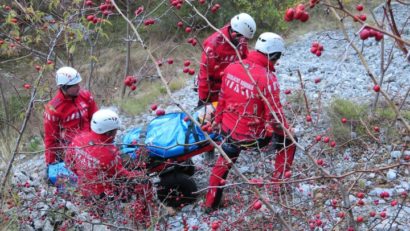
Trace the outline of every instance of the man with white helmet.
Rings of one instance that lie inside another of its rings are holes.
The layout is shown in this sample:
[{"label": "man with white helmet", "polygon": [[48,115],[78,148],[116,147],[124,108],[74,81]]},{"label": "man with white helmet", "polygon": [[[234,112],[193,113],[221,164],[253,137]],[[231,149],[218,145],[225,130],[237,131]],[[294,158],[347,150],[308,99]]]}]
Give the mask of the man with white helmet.
[{"label": "man with white helmet", "polygon": [[83,130],[90,130],[90,121],[93,114],[98,108],[90,92],[80,88],[79,84],[82,79],[78,71],[71,67],[62,67],[56,71],[56,83],[59,88],[56,95],[54,97],[45,107],[44,118],[44,130],[45,134],[44,141],[46,150],[45,151],[45,157],[47,166],[54,163],[62,161],[64,150],[64,146],[68,145],[75,134]]},{"label": "man with white helmet", "polygon": [[[127,196],[126,186],[134,179],[141,179],[145,177],[144,172],[134,171],[129,171],[124,168],[119,154],[119,150],[113,143],[118,129],[120,128],[120,119],[117,113],[109,109],[100,109],[92,115],[91,126],[91,131],[83,131],[73,138],[64,160],[67,167],[77,175],[78,179],[78,187],[84,199],[92,202],[105,204],[107,199],[118,195]],[[152,198],[151,188],[149,184],[142,184],[138,192],[145,200]],[[145,204],[140,208],[146,208]],[[146,194],[145,198],[143,194]]]},{"label": "man with white helmet", "polygon": [[253,18],[249,15],[245,13],[240,13],[232,18],[229,24],[220,29],[221,33],[217,32],[214,33],[203,42],[203,50],[201,58],[200,69],[198,76],[198,94],[199,98],[198,105],[199,106],[207,102],[213,102],[218,100],[218,96],[221,84],[221,80],[224,69],[231,63],[238,60],[235,50],[224,37],[225,36],[237,49],[242,59],[247,57],[248,51],[248,40],[253,38],[256,30],[256,24]]},{"label": "man with white helmet", "polygon": [[[274,66],[284,52],[285,48],[283,39],[279,35],[269,32],[260,34],[255,46],[255,51],[251,51],[246,59],[243,60],[243,65],[238,62],[229,65],[224,72],[221,89],[219,97],[215,120],[213,126],[215,130],[220,130],[225,139],[225,143],[222,144],[222,148],[234,163],[243,148],[256,147],[260,148],[267,145],[271,140],[275,140],[274,144],[277,151],[275,162],[275,170],[273,176],[273,181],[277,181],[284,176],[285,172],[290,170],[296,149],[295,145],[291,140],[287,138],[283,128],[290,129],[283,112],[280,100],[280,91],[278,82],[274,72]],[[205,207],[209,210],[215,209],[219,205],[222,194],[222,188],[218,188],[221,184],[222,179],[226,179],[230,166],[221,155],[217,160],[210,177],[210,188],[206,196]],[[258,88],[268,102],[268,104],[260,97]],[[275,119],[269,107],[271,107],[279,120]]]},{"label": "man with white helmet", "polygon": [[[241,13],[234,16],[227,25],[220,29],[221,33],[217,32],[214,33],[203,42],[203,50],[201,58],[200,69],[197,79],[198,83],[198,107],[206,103],[217,102],[221,85],[221,81],[224,69],[231,63],[239,59],[234,49],[225,38],[226,38],[234,45],[242,59],[246,58],[248,51],[248,40],[253,38],[256,30],[256,24],[253,18],[249,14]],[[209,160],[214,158],[214,151],[210,151],[204,156]]]}]

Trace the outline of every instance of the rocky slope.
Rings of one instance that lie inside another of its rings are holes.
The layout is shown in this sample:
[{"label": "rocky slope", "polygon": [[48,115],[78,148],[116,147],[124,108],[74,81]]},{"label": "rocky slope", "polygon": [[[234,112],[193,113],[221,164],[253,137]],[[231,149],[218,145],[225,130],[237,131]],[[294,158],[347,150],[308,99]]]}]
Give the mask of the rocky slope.
[{"label": "rocky slope", "polygon": [[[300,89],[300,82],[296,71],[301,70],[307,96],[311,105],[314,117],[335,98],[351,99],[360,102],[371,102],[375,96],[372,83],[354,51],[345,40],[341,31],[323,31],[306,34],[287,46],[287,50],[276,69],[282,91],[289,89],[294,93]],[[15,186],[22,188],[18,194],[26,200],[21,200],[28,209],[19,210],[24,213],[30,213],[32,220],[22,227],[25,230],[53,230],[53,224],[63,222],[63,216],[51,216],[51,211],[59,211],[57,206],[62,204],[66,212],[71,212],[78,220],[93,221],[98,224],[100,220],[94,220],[77,206],[68,200],[58,197],[58,203],[50,204],[50,194],[56,190],[44,186],[41,180],[44,168],[43,156],[16,165],[13,181]],[[354,214],[366,214],[370,211],[385,212],[390,215],[385,219],[366,217],[367,226],[359,226],[359,230],[371,227],[376,230],[410,230],[410,208],[408,203],[401,206],[389,206],[392,200],[379,198],[380,192],[388,192],[392,198],[409,191],[410,169],[398,168],[383,172],[367,174],[351,181],[359,180],[368,191],[364,206],[358,206],[353,209]],[[201,191],[198,203],[185,206],[173,216],[164,216],[160,229],[179,230],[184,228],[184,221],[192,229],[208,230],[213,221],[237,221],[242,217],[246,219],[262,219],[270,215],[264,206],[259,214],[248,214],[249,207],[246,203],[238,213],[237,206],[229,206],[209,215],[202,212],[201,205],[212,163],[204,160],[203,156],[195,156],[194,161],[198,170],[194,177]],[[396,150],[393,145],[387,144],[378,148],[373,144],[369,144],[368,149],[359,157],[353,155],[358,151],[353,148],[338,149],[335,156],[329,159],[329,171],[340,174],[356,168],[374,168],[399,161],[401,156],[410,155],[410,150]],[[312,208],[307,218],[316,222],[313,228],[329,230],[338,220],[336,211],[328,208],[319,210],[315,204],[315,200],[322,200],[324,207],[332,205],[331,197],[321,190],[325,186],[312,182],[304,182],[299,184],[293,184],[289,200],[293,206]],[[392,40],[385,38],[385,55],[394,57],[385,74],[382,86],[393,98],[402,99],[410,86],[409,63],[401,51],[395,48]],[[315,134],[326,134],[329,124],[325,115],[321,116],[316,126],[309,126],[305,121],[303,114],[289,114],[301,145],[306,148],[311,143]],[[261,163],[260,158],[265,158],[268,152],[257,154],[250,152],[243,152],[238,162],[240,171],[250,177],[263,177],[272,170],[270,159],[266,158],[267,163]],[[358,31],[351,27],[348,34],[361,49],[369,65],[377,76],[380,76],[380,43],[370,39],[362,42],[357,35]],[[197,96],[192,87],[193,83],[190,81],[187,87],[172,95],[184,108],[189,110],[195,107]],[[303,170],[303,166],[310,166],[310,160],[298,149],[294,168],[305,177],[315,176],[319,172]],[[139,126],[155,117],[153,113],[148,113],[135,118],[123,118],[124,127]],[[399,28],[403,27],[410,14],[410,6],[402,7],[395,6]],[[309,52],[313,41],[317,41],[324,45],[324,51],[321,57],[317,57]],[[96,230],[105,230],[108,226],[103,225],[92,225],[85,222],[75,226],[79,229],[88,230],[92,227]],[[250,195],[244,186],[226,194],[228,199],[235,200],[234,193],[244,193],[249,201]],[[159,105],[168,112],[180,110],[165,99]],[[34,211],[30,211],[29,203],[36,197],[44,197],[44,202],[35,204]],[[404,26],[403,34],[406,39],[410,39],[410,26]],[[306,230],[311,222],[301,221],[298,228]],[[356,203],[361,199],[356,195],[351,194],[350,199],[351,203]],[[221,227],[226,228],[235,228],[231,222],[222,222]],[[382,8],[375,9],[377,17],[381,19]],[[283,94],[282,99],[284,105],[291,96]],[[228,181],[234,182],[237,178],[231,175]],[[317,78],[322,80],[318,83],[314,83]],[[280,208],[276,203],[275,207],[279,212]],[[319,218],[321,223],[317,225]],[[316,103],[320,100],[321,104]]]}]

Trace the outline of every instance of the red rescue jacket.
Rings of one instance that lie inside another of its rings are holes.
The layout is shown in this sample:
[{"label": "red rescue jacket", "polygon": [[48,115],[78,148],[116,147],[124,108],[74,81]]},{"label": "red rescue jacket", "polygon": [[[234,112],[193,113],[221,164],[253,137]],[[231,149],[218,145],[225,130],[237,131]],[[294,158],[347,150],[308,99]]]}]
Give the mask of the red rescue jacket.
[{"label": "red rescue jacket", "polygon": [[[213,102],[218,100],[218,96],[221,84],[221,81],[224,69],[231,63],[238,59],[235,51],[224,38],[224,37],[216,31],[203,42],[203,50],[201,58],[200,69],[198,76],[198,91],[199,99],[205,101],[209,98],[208,102]],[[248,51],[247,42],[241,42],[237,48],[242,59],[247,57]],[[229,25],[227,25],[219,30],[228,38],[230,38],[229,31]]]},{"label": "red rescue jacket", "polygon": [[98,108],[90,92],[85,90],[80,90],[79,95],[75,98],[66,97],[60,89],[59,89],[56,95],[45,107],[44,118],[44,130],[45,134],[44,141],[46,150],[45,155],[46,163],[50,164],[56,161],[56,153],[64,151],[57,148],[63,147],[69,144],[74,136],[80,131],[84,130],[89,131],[90,129],[90,123],[92,116],[98,109]]},{"label": "red rescue jacket", "polygon": [[[249,71],[257,84],[253,83],[243,67],[239,62],[234,63],[230,65],[225,69],[217,107],[215,121],[222,124],[222,129],[226,134],[230,134],[233,139],[239,141],[255,140],[264,137],[266,133],[265,128],[268,126],[274,129],[279,122],[283,123],[286,128],[288,128],[287,122],[284,116],[282,106],[280,102],[280,91],[276,76],[273,74],[274,66],[269,61],[266,56],[256,51],[252,51],[245,60],[243,60],[245,66]],[[276,122],[267,105],[259,96],[256,85],[268,100],[270,105],[280,120]],[[283,135],[283,132],[280,128],[273,131],[278,134]]]},{"label": "red rescue jacket", "polygon": [[136,177],[141,174],[138,172],[131,172],[125,169],[122,164],[118,148],[112,143],[114,139],[103,134],[97,134],[91,131],[83,131],[72,140],[70,147],[67,151],[65,157],[65,165],[76,174],[78,178],[78,185],[82,195],[86,197],[91,196],[98,196],[104,193],[107,195],[111,195],[116,189],[116,181],[124,178],[128,179]]}]

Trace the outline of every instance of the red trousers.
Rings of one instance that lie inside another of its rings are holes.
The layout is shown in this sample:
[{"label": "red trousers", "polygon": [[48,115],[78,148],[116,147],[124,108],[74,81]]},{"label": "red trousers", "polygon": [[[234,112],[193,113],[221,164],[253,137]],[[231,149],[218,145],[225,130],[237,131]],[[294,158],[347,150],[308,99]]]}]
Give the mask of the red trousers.
[{"label": "red trousers", "polygon": [[[207,194],[206,193],[205,207],[212,208],[216,208],[219,204],[222,197],[223,189],[217,187],[221,185],[221,180],[225,180],[228,174],[231,167],[228,163],[223,157],[224,156],[219,156],[217,160],[215,165],[212,170],[209,182],[209,188]],[[277,153],[276,152],[275,165],[275,171],[273,177],[278,179],[282,177],[286,171],[290,170],[293,162],[296,149],[296,145],[288,139],[286,139],[282,136],[276,136],[275,148]],[[235,163],[241,151],[240,146],[233,144],[223,143],[222,148],[226,154],[230,157],[233,163]]]}]

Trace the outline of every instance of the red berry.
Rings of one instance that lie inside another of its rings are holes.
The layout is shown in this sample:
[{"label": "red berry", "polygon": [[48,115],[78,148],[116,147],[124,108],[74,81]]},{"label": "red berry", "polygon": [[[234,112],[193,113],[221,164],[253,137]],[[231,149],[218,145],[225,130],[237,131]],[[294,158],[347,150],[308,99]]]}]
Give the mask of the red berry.
[{"label": "red berry", "polygon": [[161,116],[165,114],[165,110],[161,109],[157,109],[159,110],[156,110],[156,114],[157,116]]},{"label": "red berry", "polygon": [[383,211],[380,213],[380,217],[385,218],[386,218],[387,214],[385,211]]},{"label": "red berry", "polygon": [[304,12],[305,11],[299,10],[301,9],[296,9],[295,13],[294,14],[294,19],[300,20]]},{"label": "red berry", "polygon": [[147,19],[146,20],[145,19],[143,23],[146,27],[147,26],[154,24],[155,24],[155,20],[153,19]]},{"label": "red berry", "polygon": [[188,75],[194,75],[195,73],[195,69],[189,69],[188,73],[190,74]]},{"label": "red berry", "polygon": [[259,210],[262,206],[262,202],[258,200],[259,201],[256,201],[253,205],[253,207],[255,210]]},{"label": "red berry", "polygon": [[204,124],[206,125],[201,126],[201,130],[205,132],[207,132],[209,127],[209,124]]},{"label": "red berry", "polygon": [[158,106],[157,104],[152,104],[150,107],[151,110],[153,111],[157,110]]},{"label": "red berry", "polygon": [[220,225],[218,221],[214,221],[211,226],[211,228],[215,230],[219,228]]},{"label": "red berry", "polygon": [[[407,198],[408,195],[406,191],[404,191],[399,195],[403,198]],[[408,156],[408,155],[407,154],[407,156]]]},{"label": "red berry", "polygon": [[382,40],[384,36],[383,33],[382,33],[378,31],[375,33],[375,40],[377,41],[381,41]]},{"label": "red berry", "polygon": [[356,222],[363,222],[364,220],[365,219],[361,216],[358,216],[356,220],[358,221]]},{"label": "red berry", "polygon": [[86,19],[88,20],[86,21],[93,21],[94,17],[94,15],[88,15]]},{"label": "red berry", "polygon": [[41,69],[41,66],[39,65],[35,65],[35,69],[38,71],[42,70]]},{"label": "red berry", "polygon": [[173,64],[174,60],[172,58],[168,58],[167,61],[168,64]]},{"label": "red berry", "polygon": [[190,27],[186,27],[185,30],[186,33],[190,33],[192,30],[192,28]]},{"label": "red berry", "polygon": [[191,119],[187,116],[185,116],[183,120],[186,122],[190,120]]},{"label": "red berry", "polygon": [[335,147],[336,146],[336,142],[335,141],[331,141],[330,144],[331,147]]},{"label": "red berry", "polygon": [[300,18],[301,23],[302,22],[304,22],[308,21],[309,17],[309,14],[307,12],[303,12]]},{"label": "red berry", "polygon": [[333,206],[337,205],[337,200],[336,199],[332,199],[331,203],[332,203]]},{"label": "red berry", "polygon": [[321,141],[322,137],[319,135],[318,134],[315,138],[316,143],[317,142]]},{"label": "red berry", "polygon": [[324,137],[323,141],[324,143],[328,143],[330,140],[330,138],[328,137]]},{"label": "red berry", "polygon": [[358,192],[356,196],[361,199],[362,199],[366,196],[365,195],[363,192],[359,192],[359,194]]},{"label": "red berry", "polygon": [[380,193],[380,197],[383,198],[388,198],[390,195],[388,192],[384,191]]},{"label": "red berry", "polygon": [[311,53],[316,54],[318,50],[318,47],[316,47],[312,46],[310,50]]},{"label": "red berry", "polygon": [[22,86],[26,89],[30,89],[31,87],[31,85],[27,83]]},{"label": "red berry", "polygon": [[365,21],[366,21],[367,17],[365,14],[361,14],[363,15],[359,15],[360,20]]},{"label": "red berry", "polygon": [[312,121],[312,117],[309,115],[306,116],[306,121],[309,122],[311,122]]},{"label": "red berry", "polygon": [[346,123],[347,121],[347,119],[346,118],[342,118],[341,121],[342,123]]},{"label": "red berry", "polygon": [[379,92],[380,90],[380,86],[378,85],[374,85],[373,89],[375,92]]},{"label": "red berry", "polygon": [[124,79],[124,84],[127,86],[131,86],[132,84],[129,79]]},{"label": "red berry", "polygon": [[137,85],[132,85],[130,89],[132,90],[130,91],[135,91],[137,87],[135,86]]},{"label": "red berry", "polygon": [[47,64],[50,65],[54,64],[53,63],[53,61],[49,60],[47,60]]},{"label": "red berry", "polygon": [[361,11],[364,9],[363,5],[359,4],[356,6],[356,10]]},{"label": "red berry", "polygon": [[145,7],[141,6],[137,8],[134,13],[136,15],[134,16],[139,16],[144,10],[144,8]]},{"label": "red berry", "polygon": [[199,4],[203,4],[207,1],[205,0],[199,0],[199,2],[198,0]]},{"label": "red berry", "polygon": [[304,4],[298,4],[296,7],[297,11],[299,8],[299,10],[304,11],[305,9],[305,8]]},{"label": "red berry", "polygon": [[11,21],[11,22],[15,24],[19,21],[15,18],[13,18],[9,20]]},{"label": "red berry", "polygon": [[324,164],[324,163],[323,159],[318,159],[316,162],[319,166],[323,166]]},{"label": "red berry", "polygon": [[360,39],[364,40],[368,39],[370,35],[370,31],[367,29],[365,28],[359,33]]},{"label": "red berry", "polygon": [[284,92],[286,95],[291,94],[291,90],[290,89],[286,89]]},{"label": "red berry", "polygon": [[369,29],[369,37],[374,37],[376,35],[377,31],[374,30],[369,28],[368,31]]},{"label": "red berry", "polygon": [[177,24],[178,27],[181,28],[183,27],[183,22],[181,21],[180,20]]},{"label": "red berry", "polygon": [[187,61],[184,61],[184,66],[186,67],[190,66],[191,62],[189,60],[185,60]]},{"label": "red berry", "polygon": [[380,128],[377,126],[376,126],[372,129],[376,132],[380,132]]},{"label": "red berry", "polygon": [[398,203],[398,201],[397,200],[393,200],[392,202],[391,200],[391,206],[393,206],[393,207],[397,205]]},{"label": "red berry", "polygon": [[214,4],[216,5],[212,6],[211,11],[212,13],[216,13],[219,9],[220,8],[220,4]]},{"label": "red berry", "polygon": [[190,69],[188,67],[184,67],[183,69],[183,73],[188,73]]},{"label": "red berry", "polygon": [[285,20],[288,21],[292,21],[294,17],[295,13],[295,10],[292,8],[290,8],[286,10],[285,15]]},{"label": "red berry", "polygon": [[286,171],[284,175],[286,179],[287,178],[290,178],[292,175],[292,171]]},{"label": "red berry", "polygon": [[314,83],[316,83],[316,84],[321,82],[321,78],[317,77],[319,78],[314,79]]},{"label": "red berry", "polygon": [[345,217],[345,213],[344,212],[340,212],[336,215],[340,218],[343,219]]},{"label": "red berry", "polygon": [[370,217],[375,217],[376,216],[376,212],[375,211],[371,211],[369,214]]}]

